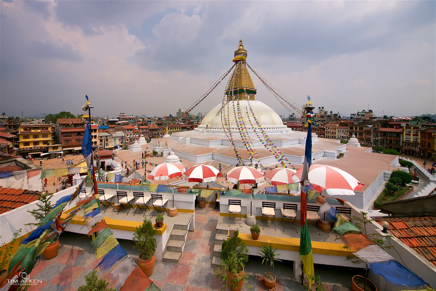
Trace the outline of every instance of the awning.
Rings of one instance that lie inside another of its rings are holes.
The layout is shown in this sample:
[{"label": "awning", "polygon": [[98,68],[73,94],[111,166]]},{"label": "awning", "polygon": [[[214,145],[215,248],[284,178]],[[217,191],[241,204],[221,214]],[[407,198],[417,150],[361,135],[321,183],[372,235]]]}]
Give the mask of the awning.
[{"label": "awning", "polygon": [[42,154],[42,152],[32,152],[30,153],[29,154],[29,155]]},{"label": "awning", "polygon": [[42,153],[41,156],[44,156],[50,154],[63,154],[63,151],[53,151],[46,153]]},{"label": "awning", "polygon": [[83,148],[79,147],[74,147],[73,150],[77,150],[75,151],[80,150]]}]

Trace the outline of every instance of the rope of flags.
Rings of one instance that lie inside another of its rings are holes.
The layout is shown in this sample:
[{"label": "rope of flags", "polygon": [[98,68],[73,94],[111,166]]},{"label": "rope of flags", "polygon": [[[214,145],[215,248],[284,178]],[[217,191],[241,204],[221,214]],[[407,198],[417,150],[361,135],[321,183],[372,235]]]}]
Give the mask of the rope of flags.
[{"label": "rope of flags", "polygon": [[250,102],[248,102],[248,106],[250,111],[257,126],[261,132],[266,142],[266,143],[262,142],[262,141],[259,135],[258,137],[262,143],[283,167],[293,168],[293,166],[281,152],[278,148],[269,137],[268,135],[262,127],[253,112]]},{"label": "rope of flags", "polygon": [[[238,163],[243,164],[243,161],[238,151],[233,138],[231,130],[230,121],[228,117],[229,113],[229,105],[227,101],[227,96],[224,92],[221,110],[221,120],[225,134],[228,139],[232,145],[235,155],[238,160]],[[228,80],[226,88],[228,88],[230,83],[232,79],[233,81],[233,76],[237,70],[237,67],[233,72],[233,73],[230,79]],[[236,63],[237,66],[240,63]]]},{"label": "rope of flags", "polygon": [[[277,99],[281,99],[284,102],[296,112],[302,116],[304,111],[298,107],[299,106],[293,104],[284,97],[282,96],[283,94],[276,93],[278,92],[262,78],[260,76],[256,71],[255,72],[247,62],[246,64],[251,70],[259,79],[267,88]],[[289,110],[289,109],[287,106],[286,108]]]}]

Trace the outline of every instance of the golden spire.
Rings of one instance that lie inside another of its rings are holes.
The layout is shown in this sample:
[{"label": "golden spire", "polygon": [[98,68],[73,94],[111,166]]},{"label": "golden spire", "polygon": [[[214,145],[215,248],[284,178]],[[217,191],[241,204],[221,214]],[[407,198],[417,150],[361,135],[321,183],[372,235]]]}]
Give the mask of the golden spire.
[{"label": "golden spire", "polygon": [[240,100],[255,100],[254,96],[257,90],[255,88],[246,66],[247,50],[244,48],[242,40],[240,39],[238,49],[234,53],[234,57],[233,62],[235,62],[236,66],[226,89],[227,100],[230,101],[239,99]]}]

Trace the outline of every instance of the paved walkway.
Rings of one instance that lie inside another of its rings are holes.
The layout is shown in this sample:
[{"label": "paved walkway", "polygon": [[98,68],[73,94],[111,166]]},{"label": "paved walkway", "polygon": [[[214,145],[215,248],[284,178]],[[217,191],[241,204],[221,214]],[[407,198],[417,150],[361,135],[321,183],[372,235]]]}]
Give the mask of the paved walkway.
[{"label": "paved walkway", "polygon": [[[219,218],[219,212],[212,208],[213,204],[203,209],[196,208],[196,231],[188,233],[186,245],[182,256],[178,264],[156,261],[153,274],[150,278],[162,291],[194,291],[221,290],[222,284],[215,274],[216,268],[211,266],[216,228]],[[30,274],[30,279],[39,279],[43,282],[36,284],[28,290],[33,291],[38,290],[47,291],[67,291],[76,290],[85,283],[85,276],[91,272],[99,263],[100,259],[96,260],[90,244],[91,239],[84,235],[80,235],[66,232],[61,236],[58,256],[54,260],[47,261],[43,258]],[[352,275],[361,273],[358,269],[316,265],[315,268],[316,274],[321,276],[322,282],[331,282],[325,284],[326,290],[338,290],[342,291],[349,290]],[[277,277],[276,290],[304,290],[303,286],[294,280],[294,271],[291,263],[283,262],[276,265],[273,271]],[[245,269],[248,280],[243,290],[259,290],[265,290],[263,283],[263,275],[265,268],[259,257],[251,257]],[[137,261],[137,251],[133,249],[131,241],[119,240],[121,245],[132,258]],[[116,283],[109,273],[98,272],[114,286]],[[117,266],[111,267],[111,271]]]}]

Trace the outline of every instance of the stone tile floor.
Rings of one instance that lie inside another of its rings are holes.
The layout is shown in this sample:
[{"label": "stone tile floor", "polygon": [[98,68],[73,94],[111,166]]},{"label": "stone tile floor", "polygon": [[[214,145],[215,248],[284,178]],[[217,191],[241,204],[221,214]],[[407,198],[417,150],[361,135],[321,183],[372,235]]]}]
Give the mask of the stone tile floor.
[{"label": "stone tile floor", "polygon": [[[162,291],[192,291],[221,290],[222,284],[215,274],[216,268],[211,266],[215,234],[219,216],[219,212],[208,205],[205,209],[196,209],[196,231],[189,232],[184,252],[178,264],[156,261],[153,274],[150,278]],[[76,290],[85,283],[85,276],[97,266],[101,259],[96,260],[90,244],[90,240],[87,236],[69,233],[61,235],[61,244],[58,255],[55,259],[48,261],[42,259],[30,274],[30,278],[43,280],[42,282],[30,287],[30,291],[40,290],[45,291],[65,291]],[[357,270],[348,270],[344,268],[327,266],[325,267],[316,265],[315,270],[324,282],[332,282],[325,284],[325,290],[349,290],[352,275],[358,274]],[[273,273],[277,276],[276,291],[289,290],[304,290],[304,287],[294,280],[292,264],[284,262],[276,264]],[[263,283],[263,275],[265,268],[258,257],[251,257],[245,269],[248,279],[247,283],[242,290],[265,290]],[[131,242],[120,240],[120,244],[133,259],[137,261],[137,252],[133,250]],[[109,272],[99,272],[99,275],[107,279],[112,285],[116,283]],[[143,290],[139,285],[137,290]]]}]

